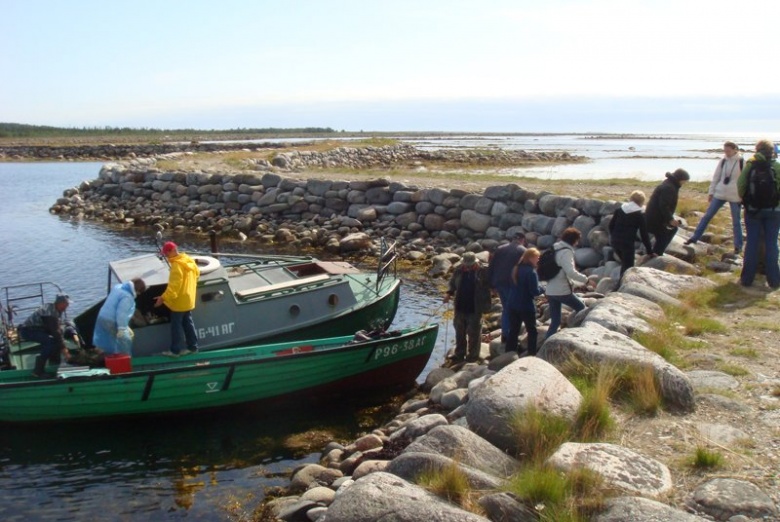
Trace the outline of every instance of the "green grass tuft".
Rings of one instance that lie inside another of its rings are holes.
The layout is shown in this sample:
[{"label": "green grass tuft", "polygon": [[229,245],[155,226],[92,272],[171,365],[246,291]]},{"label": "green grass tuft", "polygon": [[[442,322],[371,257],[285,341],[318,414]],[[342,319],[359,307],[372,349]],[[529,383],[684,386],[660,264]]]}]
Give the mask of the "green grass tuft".
[{"label": "green grass tuft", "polygon": [[698,469],[716,469],[722,467],[723,463],[723,456],[719,453],[708,449],[702,446],[697,446],[695,453],[690,462],[691,467]]},{"label": "green grass tuft", "polygon": [[511,417],[510,422],[516,438],[518,451],[518,458],[534,463],[541,463],[563,443],[571,438],[571,428],[570,423],[567,419],[546,413],[533,406],[529,406]]}]

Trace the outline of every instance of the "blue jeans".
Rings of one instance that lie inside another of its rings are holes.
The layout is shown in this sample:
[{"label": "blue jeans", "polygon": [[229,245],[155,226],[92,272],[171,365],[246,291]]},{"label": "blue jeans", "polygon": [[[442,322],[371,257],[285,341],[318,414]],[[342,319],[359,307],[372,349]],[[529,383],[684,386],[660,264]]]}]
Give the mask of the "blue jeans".
[{"label": "blue jeans", "polygon": [[496,286],[496,290],[498,294],[502,306],[501,325],[501,329],[502,341],[506,342],[509,334],[510,326],[510,316],[508,304],[509,294],[510,296],[511,286]]},{"label": "blue jeans", "polygon": [[562,311],[562,305],[566,305],[573,309],[577,313],[585,308],[584,302],[578,297],[574,293],[565,295],[558,296],[548,295],[547,298],[549,304],[551,320],[545,339],[546,339],[556,333],[560,326]]},{"label": "blue jeans", "polygon": [[725,203],[729,203],[731,213],[734,239],[734,247],[741,251],[743,247],[743,239],[740,214],[741,212],[741,204],[736,202],[731,202],[713,197],[705,213],[691,237],[691,241],[698,241],[704,233],[710,221]]},{"label": "blue jeans", "polygon": [[740,283],[744,286],[752,285],[757,271],[758,263],[759,243],[762,232],[765,251],[765,269],[767,282],[770,287],[775,288],[780,287],[780,268],[778,264],[778,234],[780,230],[780,212],[772,209],[766,209],[753,213],[745,211],[745,220],[747,236],[744,256],[743,267],[740,278]]},{"label": "blue jeans", "polygon": [[174,312],[172,311],[170,315],[171,323],[171,352],[178,354],[185,348],[185,340],[187,348],[192,351],[198,351],[197,337],[191,311],[183,312]]}]

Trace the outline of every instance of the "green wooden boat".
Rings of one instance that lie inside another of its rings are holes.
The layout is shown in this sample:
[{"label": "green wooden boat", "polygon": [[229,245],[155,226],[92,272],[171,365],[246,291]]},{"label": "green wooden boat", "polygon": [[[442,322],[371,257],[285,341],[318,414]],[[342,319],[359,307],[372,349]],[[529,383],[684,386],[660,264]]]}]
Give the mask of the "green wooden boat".
[{"label": "green wooden boat", "polygon": [[[193,314],[200,351],[205,351],[266,343],[351,335],[360,329],[380,330],[389,328],[397,312],[401,282],[395,271],[396,252],[394,244],[388,246],[383,243],[376,271],[364,271],[344,261],[324,261],[308,256],[285,256],[258,254],[230,254],[192,255],[201,268]],[[131,323],[135,335],[132,352],[134,356],[151,356],[169,350],[171,342],[168,309],[153,307],[155,297],[164,293],[171,270],[161,255],[150,253],[109,262],[107,294],[115,284],[142,277],[148,289],[136,298],[136,313]],[[13,315],[3,315],[4,326],[10,333],[30,313],[62,291],[55,283],[31,283],[0,288],[0,310],[13,311]],[[39,349],[29,343],[15,342],[9,346],[11,364],[18,369],[32,369]],[[105,299],[101,299],[74,318],[82,339],[88,343],[92,341],[95,321]]]},{"label": "green wooden boat", "polygon": [[108,369],[94,369],[86,367],[59,367],[56,376],[46,379],[33,378],[29,370],[9,370],[0,372],[0,422],[9,423],[87,420],[202,411],[256,402],[273,402],[298,396],[319,397],[347,391],[351,394],[360,390],[396,388],[411,385],[424,368],[433,350],[438,332],[438,324],[387,333],[376,338],[362,334],[313,340],[221,349],[173,358],[157,355],[132,358],[132,369],[124,373],[108,373]]}]

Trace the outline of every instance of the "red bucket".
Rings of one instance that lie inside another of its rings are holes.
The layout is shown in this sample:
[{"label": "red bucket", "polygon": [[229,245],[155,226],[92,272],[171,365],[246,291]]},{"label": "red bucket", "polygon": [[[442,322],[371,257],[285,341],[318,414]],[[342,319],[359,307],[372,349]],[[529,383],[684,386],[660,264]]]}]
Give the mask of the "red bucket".
[{"label": "red bucket", "polygon": [[105,356],[105,366],[109,369],[111,374],[117,374],[128,373],[132,371],[132,367],[131,356],[126,354],[111,354]]}]

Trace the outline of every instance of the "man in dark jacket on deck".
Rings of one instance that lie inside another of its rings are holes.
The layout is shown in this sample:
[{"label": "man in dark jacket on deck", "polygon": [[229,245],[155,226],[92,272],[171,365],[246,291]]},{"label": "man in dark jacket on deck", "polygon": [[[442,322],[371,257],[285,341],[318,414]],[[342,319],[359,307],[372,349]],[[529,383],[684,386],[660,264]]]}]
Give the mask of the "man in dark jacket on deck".
[{"label": "man in dark jacket on deck", "polygon": [[61,361],[60,354],[67,361],[70,354],[64,340],[66,336],[75,336],[76,330],[72,323],[65,320],[65,312],[70,303],[69,296],[60,294],[56,296],[55,302],[46,304],[34,312],[19,328],[19,332],[23,340],[39,343],[41,348],[40,353],[35,360],[33,375],[37,377],[46,377],[44,372],[48,359],[58,365]]},{"label": "man in dark jacket on deck", "polygon": [[678,201],[678,193],[683,184],[690,179],[688,172],[680,168],[671,173],[666,172],[666,179],[656,187],[648,203],[646,213],[647,227],[648,231],[655,236],[652,253],[662,256],[676,234],[680,223],[674,215]]}]

